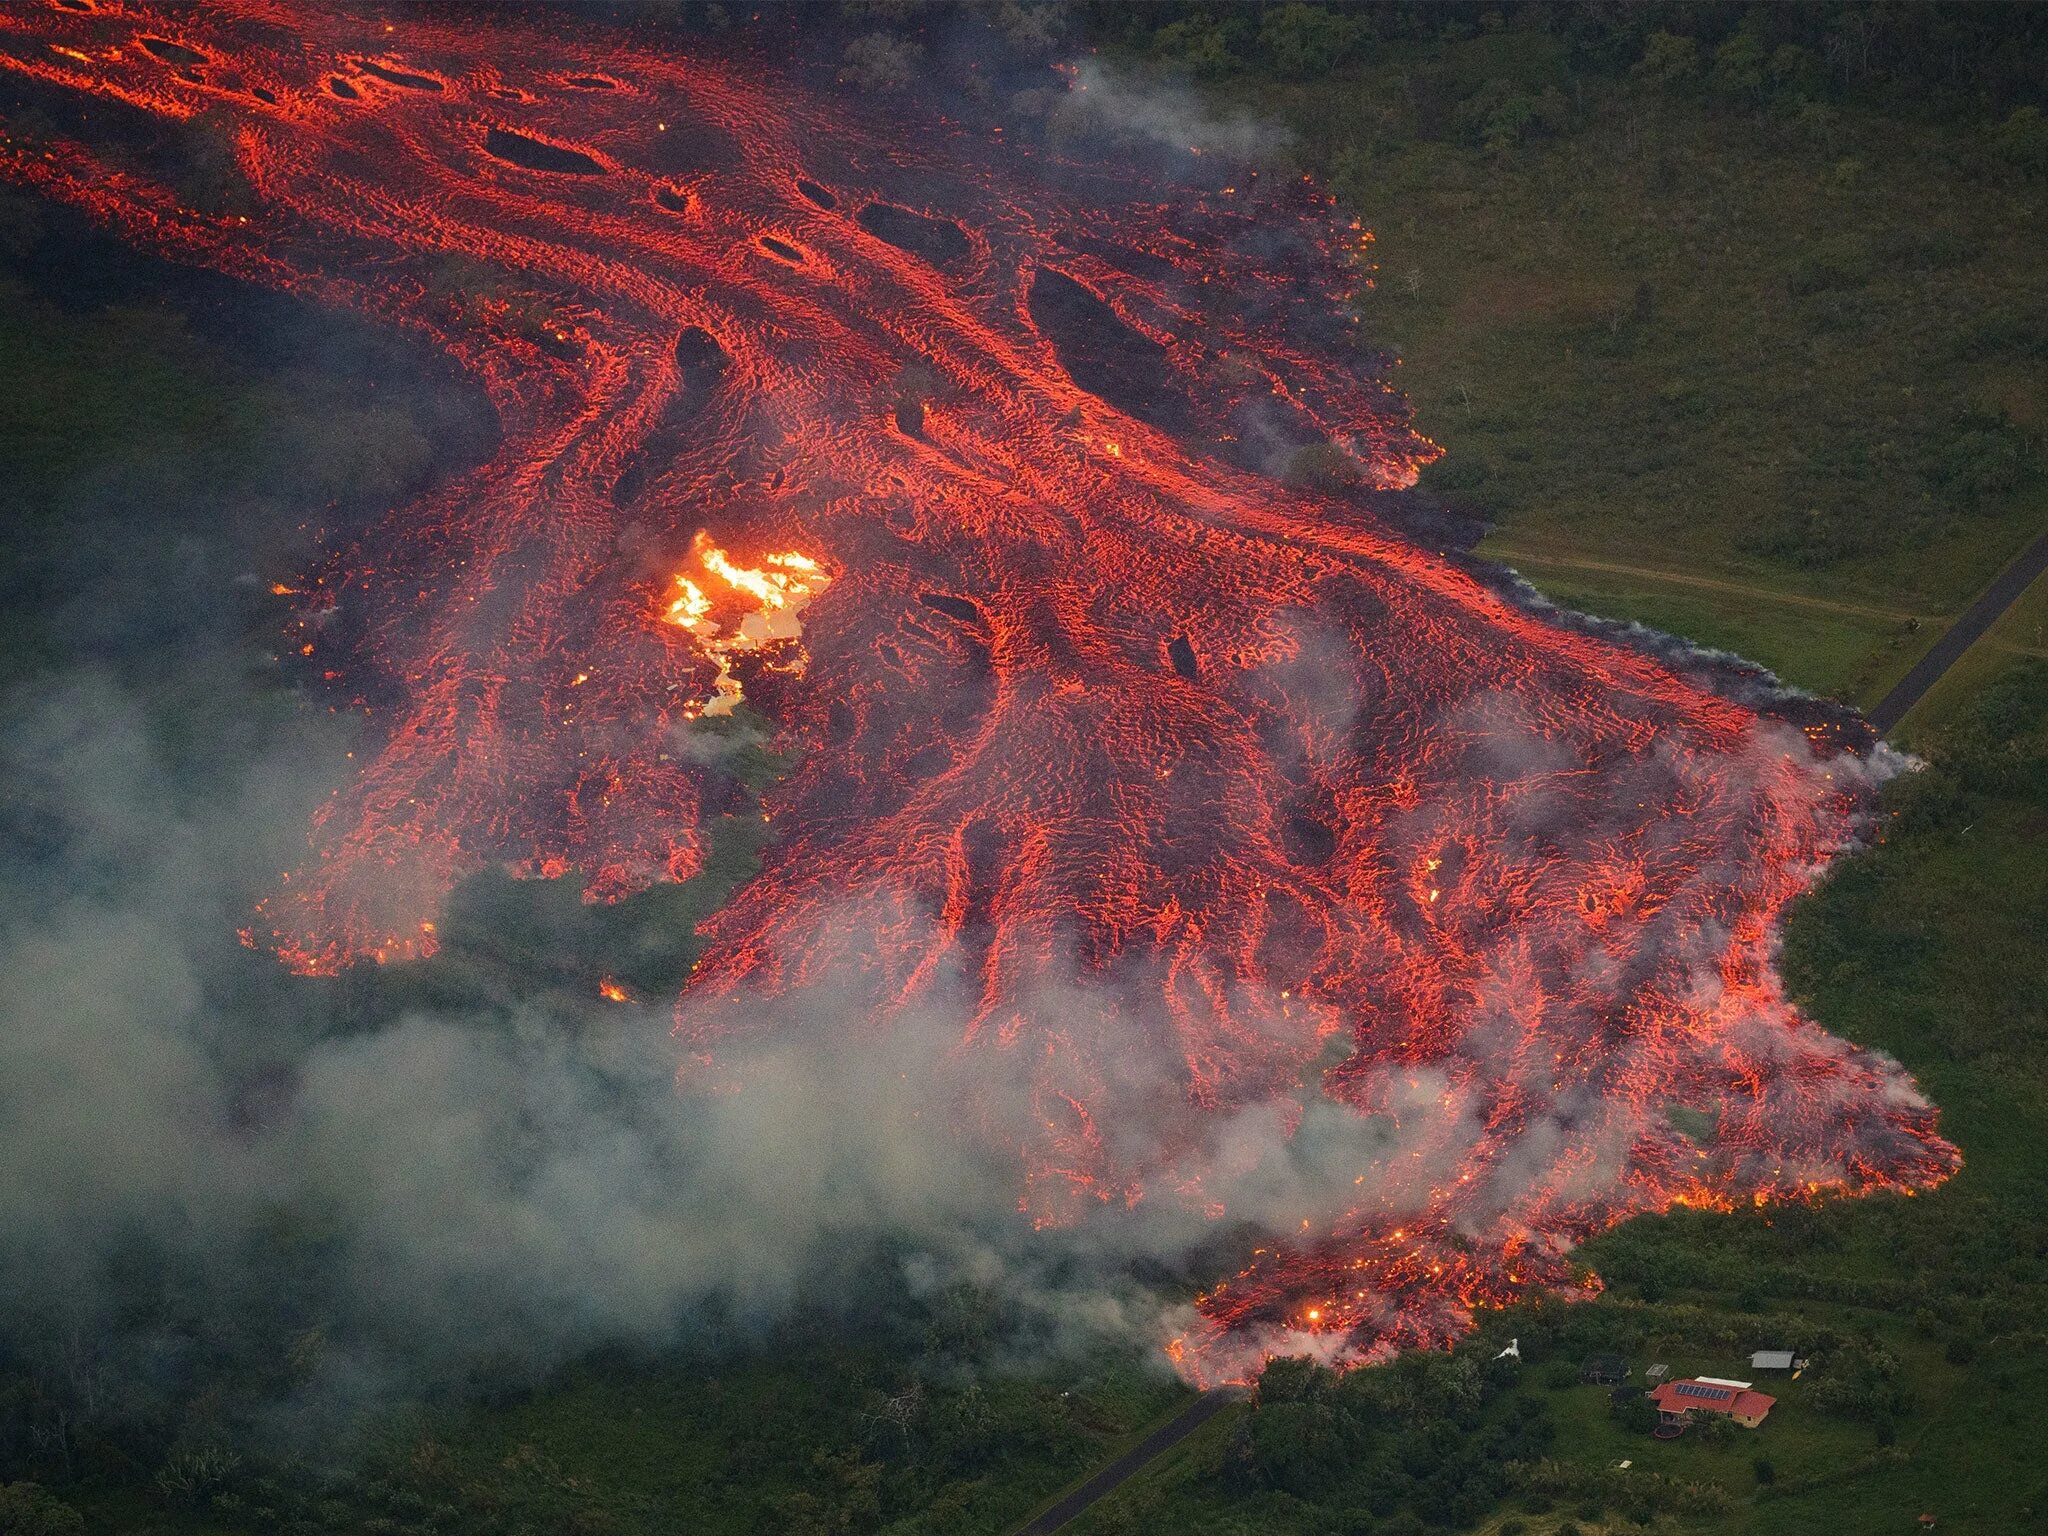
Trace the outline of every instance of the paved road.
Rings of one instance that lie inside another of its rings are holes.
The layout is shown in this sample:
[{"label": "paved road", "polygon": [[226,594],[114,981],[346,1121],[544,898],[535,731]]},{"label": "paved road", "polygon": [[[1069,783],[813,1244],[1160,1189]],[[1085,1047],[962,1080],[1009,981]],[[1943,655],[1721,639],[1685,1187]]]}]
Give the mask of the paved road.
[{"label": "paved road", "polygon": [[[1889,732],[2048,566],[2048,533],[2043,534],[2006,568],[1983,591],[1893,689],[1869,713],[1868,718],[1880,733]],[[1175,1417],[1019,1529],[1014,1536],[1050,1536],[1243,1395],[1239,1390],[1226,1389],[1204,1393]],[[1553,563],[1626,571],[1630,568],[1560,560]],[[1850,605],[1807,599],[1811,605],[1858,611]]]},{"label": "paved road", "polygon": [[2043,534],[2005,568],[1955,621],[1894,688],[1868,713],[1868,719],[1880,734],[1889,733],[1976,640],[1980,638],[2044,570],[2048,570],[2048,533]]},{"label": "paved road", "polygon": [[1241,1390],[1223,1389],[1204,1393],[1178,1415],[1019,1529],[1014,1536],[1045,1536],[1062,1528],[1080,1513],[1125,1482],[1141,1468],[1192,1433],[1222,1409],[1243,1396]]}]

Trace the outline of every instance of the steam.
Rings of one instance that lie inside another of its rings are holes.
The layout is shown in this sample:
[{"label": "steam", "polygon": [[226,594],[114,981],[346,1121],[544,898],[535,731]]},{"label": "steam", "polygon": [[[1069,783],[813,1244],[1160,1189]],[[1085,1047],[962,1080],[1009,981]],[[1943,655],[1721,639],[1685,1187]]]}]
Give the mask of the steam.
[{"label": "steam", "polygon": [[[1016,1215],[1015,1166],[962,1135],[940,1093],[957,1022],[926,1015],[871,1033],[846,1017],[765,1020],[752,1045],[721,1053],[716,1080],[680,1084],[669,1013],[540,996],[366,1018],[349,984],[288,982],[230,938],[253,888],[288,858],[341,760],[344,739],[330,727],[291,723],[252,761],[195,785],[163,758],[144,706],[103,673],[79,673],[10,700],[0,715],[0,781],[37,852],[0,867],[0,1163],[16,1174],[0,1184],[0,1330],[107,1339],[112,1372],[140,1370],[164,1341],[115,1330],[118,1268],[135,1254],[184,1285],[209,1330],[226,1330],[283,1252],[314,1262],[305,1308],[316,1339],[297,1405],[362,1407],[504,1355],[540,1368],[602,1343],[654,1349],[682,1338],[764,1326],[794,1309],[863,1302],[816,1288],[852,1254],[886,1239],[901,1255],[897,1281],[907,1295],[963,1280],[995,1288],[1060,1353],[1105,1339],[1152,1349],[1168,1328],[1157,1301],[1116,1271],[1132,1257],[1200,1239],[1203,1224],[1187,1211],[1063,1248]],[[1246,1193],[1294,1210],[1320,1178],[1262,1109],[1221,1128]]]},{"label": "steam", "polygon": [[1251,164],[1266,164],[1282,154],[1293,141],[1287,129],[1239,110],[1219,114],[1182,87],[1123,74],[1088,56],[1072,66],[1072,90],[1061,104],[1054,130],[1072,129],[1099,134],[1124,143],[1149,145],[1184,161],[1191,151]]}]

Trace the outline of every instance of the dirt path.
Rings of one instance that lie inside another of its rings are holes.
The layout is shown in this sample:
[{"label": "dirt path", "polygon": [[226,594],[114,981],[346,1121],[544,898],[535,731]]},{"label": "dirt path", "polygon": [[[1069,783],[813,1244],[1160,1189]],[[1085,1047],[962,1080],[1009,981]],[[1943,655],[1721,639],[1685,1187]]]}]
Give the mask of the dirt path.
[{"label": "dirt path", "polygon": [[1204,1393],[1180,1413],[1018,1529],[1014,1536],[1044,1536],[1061,1529],[1086,1509],[1123,1484],[1140,1469],[1177,1444],[1227,1406],[1241,1399],[1242,1391],[1223,1389]]},{"label": "dirt path", "polygon": [[1531,551],[1502,550],[1481,556],[1518,569],[1523,565],[1539,568],[1588,571],[1631,576],[1670,585],[1684,586],[1745,596],[1771,602],[1880,619],[1903,624],[1908,619],[1928,620],[1941,617],[1898,609],[1868,606],[1672,570]]}]

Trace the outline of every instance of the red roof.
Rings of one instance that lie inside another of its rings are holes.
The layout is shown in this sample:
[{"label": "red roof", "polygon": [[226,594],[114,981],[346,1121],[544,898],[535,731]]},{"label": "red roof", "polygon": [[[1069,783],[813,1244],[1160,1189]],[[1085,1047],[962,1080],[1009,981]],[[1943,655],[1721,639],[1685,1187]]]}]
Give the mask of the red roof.
[{"label": "red roof", "polygon": [[1691,1409],[1702,1409],[1742,1418],[1762,1418],[1775,1404],[1776,1398],[1763,1393],[1689,1379],[1660,1384],[1647,1395],[1661,1411],[1676,1412]]}]

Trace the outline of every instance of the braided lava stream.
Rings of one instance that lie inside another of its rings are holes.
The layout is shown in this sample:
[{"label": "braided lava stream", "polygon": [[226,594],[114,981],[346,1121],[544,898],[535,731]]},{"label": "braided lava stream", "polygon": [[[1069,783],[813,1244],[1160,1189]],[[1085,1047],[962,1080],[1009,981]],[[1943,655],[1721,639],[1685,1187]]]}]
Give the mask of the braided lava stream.
[{"label": "braided lava stream", "polygon": [[[1743,704],[1649,654],[1514,604],[1402,532],[1416,468],[1435,454],[1339,316],[1365,243],[1311,186],[1192,190],[1006,143],[998,129],[886,117],[728,49],[695,56],[569,25],[397,10],[394,22],[259,0],[180,7],[51,0],[0,10],[0,66],[35,86],[97,99],[83,132],[206,116],[254,190],[250,213],[200,212],[102,142],[3,143],[4,172],[164,255],[379,316],[434,340],[488,391],[504,433],[489,462],[348,540],[300,582],[297,647],[383,729],[380,750],[316,817],[308,859],[264,900],[249,937],[303,973],[428,954],[451,886],[486,865],[581,874],[598,902],[698,872],[717,774],[676,744],[698,716],[747,701],[802,755],[765,802],[778,834],[765,866],[704,928],[710,944],[676,1006],[681,1076],[709,1080],[725,1050],[773,1030],[887,1033],[909,1019],[945,1021],[935,1061],[962,1131],[1014,1154],[1020,1220],[1061,1227],[1161,1203],[1221,1222],[1247,1148],[1338,1128],[1313,1207],[1202,1301],[1171,1353],[1193,1381],[1243,1376],[1276,1350],[1354,1361],[1455,1338],[1476,1306],[1572,1285],[1571,1245],[1634,1212],[1933,1185],[1958,1161],[1900,1067],[1829,1036],[1789,1005],[1772,965],[1780,913],[1863,824],[1876,777],[1867,732],[1796,704]],[[1303,491],[1256,471],[1291,448],[1337,443],[1359,488]],[[1671,1123],[1677,1105],[1714,1118],[1699,1144]]]}]

